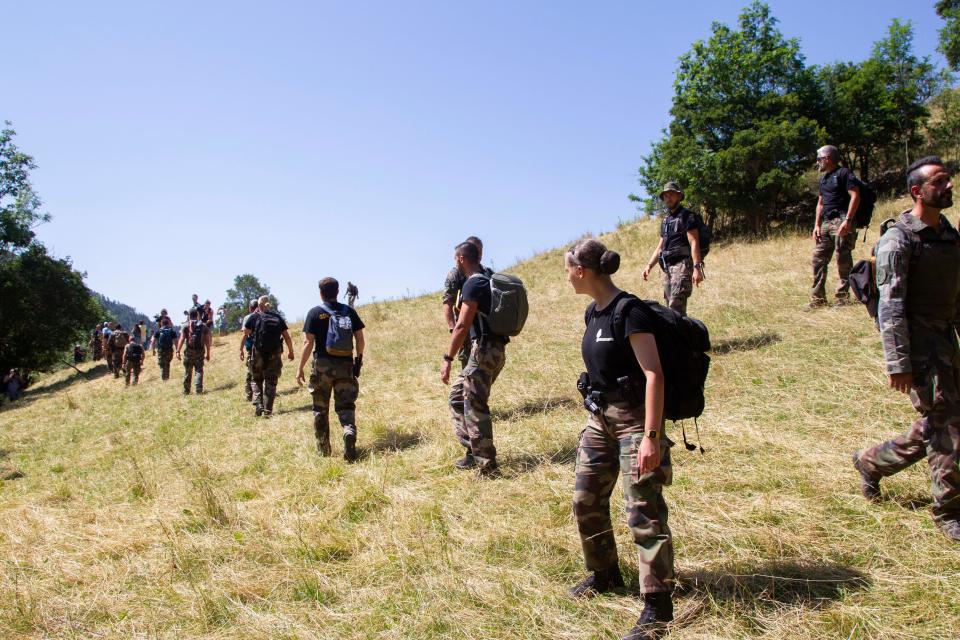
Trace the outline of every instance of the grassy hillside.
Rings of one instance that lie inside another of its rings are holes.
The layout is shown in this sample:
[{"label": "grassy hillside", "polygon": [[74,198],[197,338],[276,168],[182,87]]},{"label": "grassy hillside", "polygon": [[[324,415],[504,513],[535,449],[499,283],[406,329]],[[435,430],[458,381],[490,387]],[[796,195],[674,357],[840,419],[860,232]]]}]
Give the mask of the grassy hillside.
[{"label": "grassy hillside", "polygon": [[[538,256],[513,268],[531,290],[531,317],[524,334],[508,346],[508,363],[491,399],[504,478],[481,481],[450,466],[461,453],[449,425],[438,365],[447,337],[436,296],[361,307],[368,343],[358,415],[361,462],[316,458],[309,395],[296,387],[294,366],[285,367],[274,418],[259,420],[242,398],[243,367],[236,356],[236,335],[216,340],[203,397],[181,397],[179,379],[161,384],[153,357],[139,388],[128,388],[89,364],[87,379],[66,370],[37,385],[19,405],[0,411],[0,464],[25,475],[0,484],[0,638],[614,638],[631,626],[640,608],[634,592],[574,603],[564,591],[584,573],[571,507],[574,449],[585,418],[575,391],[585,299],[571,294],[558,249]],[[885,388],[878,335],[860,306],[803,313],[810,280],[810,238],[790,236],[754,244],[716,245],[707,262],[707,280],[691,300],[690,313],[707,321],[716,348],[701,427],[706,457],[674,449],[675,484],[667,490],[680,580],[675,638],[954,638],[960,625],[960,550],[939,534],[928,515],[928,470],[922,464],[883,484],[890,500],[870,506],[859,495],[849,452],[902,431],[915,416],[907,399]],[[660,298],[659,282],[642,283],[639,275],[655,241],[656,224],[639,221],[602,238],[624,255],[618,284],[647,297]],[[622,516],[622,496],[613,495],[621,564],[635,584],[635,557]],[[903,202],[882,206],[876,218],[902,207]]]}]

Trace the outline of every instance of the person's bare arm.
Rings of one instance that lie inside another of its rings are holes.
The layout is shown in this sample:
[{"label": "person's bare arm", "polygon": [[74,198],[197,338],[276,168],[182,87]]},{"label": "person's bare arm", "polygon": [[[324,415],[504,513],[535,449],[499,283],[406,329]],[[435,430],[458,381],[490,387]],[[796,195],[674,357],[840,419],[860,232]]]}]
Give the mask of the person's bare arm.
[{"label": "person's bare arm", "polygon": [[292,362],[295,358],[292,339],[289,334],[289,330],[284,330],[282,333],[283,340],[284,340],[287,346],[288,354],[288,360]]},{"label": "person's bare arm", "polygon": [[354,336],[356,345],[356,351],[358,356],[362,356],[364,354],[365,346],[365,338],[362,328],[354,332]]},{"label": "person's bare arm", "polygon": [[[245,357],[245,343],[248,338],[252,335],[252,331],[248,329],[244,328],[241,333],[241,337],[239,345],[239,356],[241,361],[244,361]],[[292,346],[291,349],[292,352]]]},{"label": "person's bare arm", "polygon": [[461,308],[460,313],[455,326],[452,331],[450,343],[446,354],[448,359],[445,359],[441,367],[441,381],[448,385],[452,359],[453,360],[462,347],[468,335],[471,326],[478,309],[478,301],[463,301]]},{"label": "person's bare arm", "polygon": [[649,472],[660,466],[660,444],[664,396],[664,378],[655,339],[652,333],[637,333],[629,335],[629,341],[646,380],[645,395],[645,433],[657,432],[657,438],[644,437],[638,451],[638,469],[641,474]]},{"label": "person's bare arm", "polygon": [[691,249],[691,253],[694,266],[692,277],[693,284],[697,286],[706,278],[703,271],[700,253],[699,229],[689,229],[686,233]]},{"label": "person's bare arm", "polygon": [[860,198],[859,187],[853,186],[848,191],[850,198],[850,202],[848,206],[848,210],[844,221],[838,229],[838,235],[844,236],[855,229],[855,216],[860,204]]},{"label": "person's bare arm", "polygon": [[820,230],[823,208],[822,195],[818,196],[818,200],[815,211],[815,223],[813,231],[813,238],[814,242],[819,242],[820,236]]},{"label": "person's bare arm", "polygon": [[204,331],[204,344],[206,353],[205,358],[209,362],[211,358],[212,342],[212,331],[205,326]]},{"label": "person's bare arm", "polygon": [[650,272],[655,264],[657,263],[663,248],[665,238],[661,237],[656,248],[650,258],[647,265],[642,274],[643,280],[647,280]]},{"label": "person's bare arm", "polygon": [[298,385],[302,386],[304,381],[304,367],[313,350],[315,340],[315,336],[310,333],[304,333],[304,345],[301,354],[297,377],[297,381]]},{"label": "person's bare arm", "polygon": [[452,333],[452,331],[456,324],[456,318],[454,312],[452,303],[444,302],[442,306],[443,308],[443,317],[449,329]]}]

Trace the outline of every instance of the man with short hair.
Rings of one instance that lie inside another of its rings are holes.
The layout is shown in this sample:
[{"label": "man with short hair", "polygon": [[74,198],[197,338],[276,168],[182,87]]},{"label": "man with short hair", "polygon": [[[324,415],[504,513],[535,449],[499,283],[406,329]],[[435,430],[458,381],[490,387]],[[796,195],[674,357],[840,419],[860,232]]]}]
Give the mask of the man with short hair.
[{"label": "man with short hair", "polygon": [[878,320],[890,387],[910,396],[915,409],[921,414],[906,434],[853,454],[853,463],[860,475],[861,491],[869,501],[881,499],[880,479],[894,474],[927,457],[932,478],[933,516],[936,523],[951,540],[960,542],[960,364],[957,334],[960,312],[960,234],[940,212],[953,204],[950,172],[939,158],[931,156],[916,161],[908,169],[907,186],[914,203],[880,238],[876,253],[877,283],[879,290]]},{"label": "man with short hair", "polygon": [[248,314],[243,317],[241,324],[241,336],[239,357],[242,361],[246,361],[246,366],[247,372],[244,386],[246,402],[252,401],[252,383],[253,379],[252,362],[250,356],[253,344],[253,340],[252,336],[248,336],[244,330],[249,321],[254,318],[258,310],[259,303],[259,299],[252,299],[249,303],[248,310]]},{"label": "man with short hair", "polygon": [[280,314],[273,310],[269,296],[264,295],[258,299],[258,313],[251,315],[244,327],[244,336],[252,339],[251,363],[252,380],[251,385],[252,401],[255,406],[255,415],[268,417],[272,415],[278,380],[282,371],[282,358],[283,344],[281,340],[286,343],[288,351],[288,360],[294,361],[293,345],[286,322]]},{"label": "man with short hair", "polygon": [[177,340],[176,332],[172,325],[172,322],[169,316],[164,315],[161,320],[162,325],[156,334],[153,343],[158,355],[158,362],[161,372],[161,380],[165,381],[169,379],[170,371],[170,365],[174,355],[174,351]]},{"label": "man with short hair", "polygon": [[125,348],[130,341],[130,334],[123,330],[122,325],[118,323],[112,333],[110,342],[111,344],[111,358],[113,365],[114,378],[119,378],[122,365],[123,357]]},{"label": "man with short hair", "polygon": [[828,145],[818,149],[816,159],[818,170],[823,174],[819,183],[819,194],[813,233],[814,249],[812,263],[814,278],[808,310],[828,306],[825,291],[828,266],[835,252],[837,257],[837,268],[840,282],[835,294],[837,304],[849,303],[849,275],[853,265],[852,253],[857,239],[855,215],[860,203],[860,191],[855,175],[848,168],[839,166],[839,150],[834,146]]},{"label": "man with short hair", "polygon": [[121,366],[125,375],[125,383],[128,387],[131,383],[131,374],[133,378],[133,385],[137,385],[139,381],[139,377],[141,370],[145,353],[143,346],[135,340],[131,340],[124,348],[122,356]]},{"label": "man with short hair", "polygon": [[203,394],[204,361],[209,362],[212,343],[212,338],[210,330],[199,318],[199,309],[192,309],[188,315],[189,319],[182,330],[176,346],[176,357],[180,361],[182,348],[187,345],[182,359],[184,367],[183,390],[184,395],[190,395],[191,376],[193,378],[196,394]]},{"label": "man with short hair", "polygon": [[356,459],[357,428],[355,418],[355,405],[359,390],[358,379],[361,370],[365,348],[364,325],[354,308],[338,303],[339,282],[330,276],[319,281],[321,304],[308,312],[303,328],[305,341],[300,360],[297,381],[301,387],[304,381],[304,365],[313,352],[313,363],[308,390],[312,393],[315,436],[318,455],[331,456],[329,434],[329,407],[331,391],[334,398],[334,408],[343,429],[344,458],[350,462]]},{"label": "man with short hair", "polygon": [[666,182],[659,196],[669,210],[661,221],[660,240],[647,265],[642,273],[643,281],[647,280],[654,265],[659,263],[663,274],[663,284],[665,304],[682,315],[686,315],[688,299],[692,293],[693,285],[698,286],[705,278],[700,246],[700,232],[705,225],[700,216],[680,205],[685,196],[676,182]]},{"label": "man with short hair", "polygon": [[477,468],[479,476],[493,476],[498,472],[491,417],[488,403],[491,389],[505,363],[505,347],[510,338],[493,334],[485,318],[491,311],[492,297],[490,289],[490,278],[480,265],[481,253],[476,244],[466,241],[455,247],[455,262],[458,273],[464,278],[460,294],[460,308],[441,367],[440,377],[443,384],[449,384],[452,363],[466,343],[470,345],[468,361],[461,371],[450,393],[449,402],[454,433],[466,450],[464,457],[453,465],[459,469]]}]

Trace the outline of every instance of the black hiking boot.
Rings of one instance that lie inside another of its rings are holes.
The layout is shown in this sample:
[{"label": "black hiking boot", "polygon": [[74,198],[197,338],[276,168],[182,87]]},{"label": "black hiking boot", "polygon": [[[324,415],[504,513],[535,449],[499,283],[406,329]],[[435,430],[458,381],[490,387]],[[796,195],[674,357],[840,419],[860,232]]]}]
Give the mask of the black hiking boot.
[{"label": "black hiking boot", "polygon": [[860,476],[860,490],[865,499],[871,502],[879,502],[881,498],[880,479],[874,477],[868,473],[861,467],[860,462],[861,451],[857,451],[852,454],[852,462],[854,467],[858,472]]},{"label": "black hiking boot", "polygon": [[501,477],[501,472],[497,463],[494,459],[478,467],[476,475],[478,479],[486,478],[491,479]]},{"label": "black hiking boot", "polygon": [[955,519],[951,520],[946,520],[938,523],[938,525],[944,535],[955,542],[960,542],[960,520]]},{"label": "black hiking boot", "polygon": [[634,627],[621,640],[658,640],[666,635],[668,625],[673,619],[673,607],[671,594],[667,592],[644,594],[645,606]]},{"label": "black hiking boot", "polygon": [[264,409],[260,406],[255,406],[255,415],[256,417],[260,417],[264,413]]},{"label": "black hiking boot", "polygon": [[467,470],[471,469],[476,468],[477,464],[476,461],[471,452],[467,451],[464,457],[458,460],[454,464],[454,468],[461,470]]},{"label": "black hiking boot", "polygon": [[322,457],[330,457],[332,452],[331,447],[329,440],[322,440],[318,439],[316,446],[318,455]]},{"label": "black hiking boot", "polygon": [[344,459],[349,462],[355,461],[357,456],[356,449],[356,434],[348,433],[343,435],[344,445]]},{"label": "black hiking boot", "polygon": [[572,587],[568,591],[569,595],[575,598],[590,598],[625,586],[623,579],[618,567],[614,567],[606,570],[595,571],[580,582]]}]

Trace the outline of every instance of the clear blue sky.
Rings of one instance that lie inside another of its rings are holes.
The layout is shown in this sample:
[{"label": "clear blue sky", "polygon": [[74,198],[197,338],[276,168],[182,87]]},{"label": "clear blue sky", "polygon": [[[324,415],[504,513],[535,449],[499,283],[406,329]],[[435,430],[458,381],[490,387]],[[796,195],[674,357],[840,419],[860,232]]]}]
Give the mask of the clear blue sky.
[{"label": "clear blue sky", "polygon": [[[39,229],[39,237],[58,255],[71,257],[91,288],[151,314],[166,306],[176,317],[195,292],[219,305],[237,273],[252,272],[271,287],[289,317],[301,317],[318,301],[317,280],[327,274],[359,284],[362,302],[440,289],[455,243],[474,233],[486,242],[486,262],[500,267],[636,215],[626,194],[637,190],[636,167],[668,121],[675,60],[697,39],[707,37],[712,20],[733,23],[746,1],[624,2],[199,2],[37,2],[6,2],[2,10],[4,64],[0,119],[12,119],[20,148],[36,157],[34,183],[54,220]],[[840,3],[769,2],[787,37],[799,37],[809,64],[864,59],[894,16],[914,22],[917,53],[934,56],[939,21],[932,1],[858,0]]]}]

